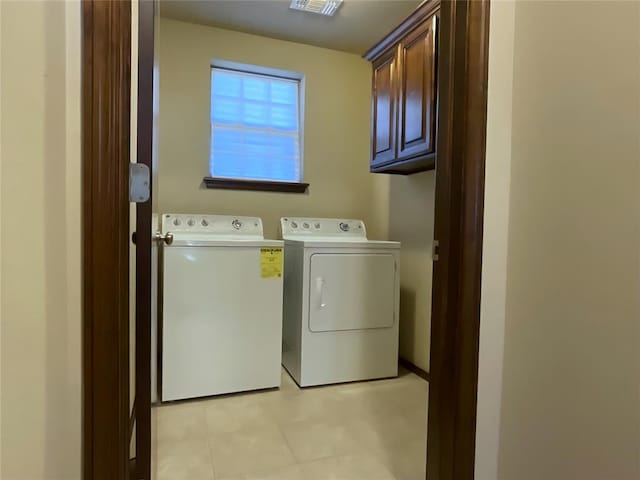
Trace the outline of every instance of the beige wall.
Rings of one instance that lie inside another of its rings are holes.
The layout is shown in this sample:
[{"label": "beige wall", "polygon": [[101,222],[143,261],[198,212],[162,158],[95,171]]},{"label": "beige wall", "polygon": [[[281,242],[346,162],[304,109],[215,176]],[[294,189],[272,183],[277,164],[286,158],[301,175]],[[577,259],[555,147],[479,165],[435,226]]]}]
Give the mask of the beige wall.
[{"label": "beige wall", "polygon": [[2,250],[1,255],[1,362],[2,412],[1,437],[2,468],[0,476],[3,480],[80,479],[80,426],[81,422],[80,369],[80,14],[80,3],[2,1],[0,5],[1,17],[1,207]]},{"label": "beige wall", "polygon": [[[431,295],[431,249],[433,234],[434,172],[428,172],[406,177],[368,174],[370,126],[370,64],[356,55],[161,18],[160,43],[160,124],[159,211],[164,212],[203,212],[262,216],[267,236],[276,236],[279,217],[288,215],[364,218],[371,238],[387,238],[402,241],[401,355],[428,371]],[[210,63],[213,58],[302,72],[306,77],[304,164],[305,178],[311,185],[309,195],[210,190],[201,188],[202,177],[208,174],[209,128]]]},{"label": "beige wall", "polygon": [[[502,153],[511,149],[503,363],[493,358],[496,376],[503,367],[497,478],[508,480],[559,479],[630,480],[640,477],[640,195],[640,2],[517,2],[515,8],[511,147],[502,145]],[[500,286],[505,277],[500,272],[501,258],[484,258],[483,286]],[[490,97],[489,124],[496,128],[510,114],[497,107],[505,98]],[[481,335],[481,383],[483,351],[497,339],[484,326]],[[485,307],[481,321],[500,328],[498,304],[492,318]],[[492,42],[491,54],[502,55],[509,63],[508,47]],[[507,43],[510,18],[507,13],[499,20]],[[478,416],[493,415],[492,411],[482,407]],[[494,210],[486,210],[485,221],[487,225]],[[494,234],[505,226],[498,222]],[[476,476],[482,480],[497,476]]]},{"label": "beige wall", "polygon": [[407,176],[391,176],[390,181],[389,238],[402,242],[401,259],[400,347],[400,355],[424,370],[429,371],[429,351],[431,315],[432,263],[432,253],[434,218],[435,170]]},{"label": "beige wall", "polygon": [[476,455],[475,478],[479,480],[493,480],[497,478],[502,386],[502,371],[505,316],[509,204],[511,153],[513,64],[513,50],[515,2],[502,1],[492,3],[491,8],[490,28],[487,125],[486,148],[483,249],[479,359],[477,406],[478,412],[476,430]]},{"label": "beige wall", "polygon": [[[369,173],[370,64],[357,55],[162,18],[160,28],[160,93],[159,208],[161,212],[195,212],[262,216],[266,235],[275,237],[280,217],[290,215],[362,218],[366,221],[371,238],[385,238],[388,226],[388,177]],[[305,73],[306,92],[305,105],[304,180],[311,184],[309,195],[255,192],[208,190],[201,188],[202,177],[208,175],[209,151],[210,61],[220,59]]]}]

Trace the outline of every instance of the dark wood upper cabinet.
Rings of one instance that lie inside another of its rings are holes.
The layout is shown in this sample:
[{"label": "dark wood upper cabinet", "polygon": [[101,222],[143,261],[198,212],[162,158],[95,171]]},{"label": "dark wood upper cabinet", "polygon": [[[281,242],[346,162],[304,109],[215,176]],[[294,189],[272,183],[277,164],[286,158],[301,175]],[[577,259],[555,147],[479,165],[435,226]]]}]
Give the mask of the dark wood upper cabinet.
[{"label": "dark wood upper cabinet", "polygon": [[372,106],[371,124],[372,146],[372,165],[382,165],[394,161],[397,154],[396,134],[397,112],[397,95],[398,91],[396,83],[397,75],[397,61],[395,52],[391,52],[380,57],[373,65]]},{"label": "dark wood upper cabinet", "polygon": [[408,35],[400,44],[399,53],[399,76],[401,80],[400,86],[398,159],[402,160],[421,155],[435,153],[435,109],[436,95],[435,72],[436,66],[435,35],[437,17],[434,15]]},{"label": "dark wood upper cabinet", "polygon": [[409,18],[363,56],[372,62],[373,69],[371,134],[371,171],[378,173],[409,174],[435,168],[437,111],[437,29],[439,1],[435,0],[424,2]]}]

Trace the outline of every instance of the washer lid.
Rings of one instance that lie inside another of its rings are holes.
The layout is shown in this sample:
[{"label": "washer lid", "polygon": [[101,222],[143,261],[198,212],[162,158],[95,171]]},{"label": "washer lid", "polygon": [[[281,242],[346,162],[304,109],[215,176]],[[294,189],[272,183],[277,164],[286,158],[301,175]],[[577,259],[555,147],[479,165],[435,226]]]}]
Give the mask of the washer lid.
[{"label": "washer lid", "polygon": [[282,238],[286,240],[312,241],[319,242],[367,242],[366,229],[363,220],[343,219],[309,218],[301,217],[285,217],[281,219],[281,226]]},{"label": "washer lid", "polygon": [[259,242],[264,240],[262,221],[257,217],[251,217],[216,215],[186,214],[163,214],[161,227],[163,234],[172,233],[174,237],[174,243],[178,241],[184,243],[196,245],[225,242]]}]

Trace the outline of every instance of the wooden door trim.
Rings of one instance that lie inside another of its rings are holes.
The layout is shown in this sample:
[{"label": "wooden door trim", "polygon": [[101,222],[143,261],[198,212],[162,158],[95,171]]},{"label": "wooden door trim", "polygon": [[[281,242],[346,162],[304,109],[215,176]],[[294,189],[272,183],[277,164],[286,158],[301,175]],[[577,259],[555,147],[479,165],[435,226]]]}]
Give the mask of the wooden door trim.
[{"label": "wooden door trim", "polygon": [[474,479],[481,279],[488,61],[489,0],[455,0],[441,3],[439,49],[439,77],[438,160],[436,170],[435,237],[439,242],[439,261],[434,263],[431,339],[431,359],[428,427],[427,478],[433,480],[469,480]]},{"label": "wooden door trim", "polygon": [[[152,197],[155,193],[150,182],[150,199],[137,205],[136,228],[136,374],[135,382],[136,396],[136,444],[135,479],[151,480],[151,345],[152,273]],[[154,19],[156,2],[152,0],[140,0],[138,4],[139,11],[138,32],[138,87],[137,110],[137,162],[147,166],[149,171],[153,171],[154,59]]]},{"label": "wooden door trim", "polygon": [[82,317],[83,411],[83,480],[118,480],[127,478],[129,435],[129,277],[129,219],[128,182],[130,127],[130,56],[131,6],[128,0],[83,0],[82,5],[82,263],[83,283],[82,289],[83,309]]},{"label": "wooden door trim", "polygon": [[[483,215],[489,8],[489,0],[454,0],[441,2],[438,79],[438,164],[436,174],[436,237],[440,242],[440,261],[434,264],[434,274],[427,468],[427,477],[432,480],[471,480],[474,474],[481,259]],[[128,275],[129,209],[126,192],[128,182],[131,18],[130,3],[120,0],[83,0],[83,93],[83,479],[125,480],[128,467]]]}]

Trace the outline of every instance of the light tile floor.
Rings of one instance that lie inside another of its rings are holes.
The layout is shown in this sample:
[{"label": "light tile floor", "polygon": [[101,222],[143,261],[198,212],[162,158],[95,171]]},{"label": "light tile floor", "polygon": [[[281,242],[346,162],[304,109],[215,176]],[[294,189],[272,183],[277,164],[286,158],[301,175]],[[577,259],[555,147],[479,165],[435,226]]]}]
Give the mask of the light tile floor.
[{"label": "light tile floor", "polygon": [[413,373],[401,370],[398,378],[385,380],[300,389],[283,369],[281,389],[171,404],[155,407],[152,412],[153,446],[152,465],[154,480],[421,480],[425,479],[426,434],[428,384]]}]

